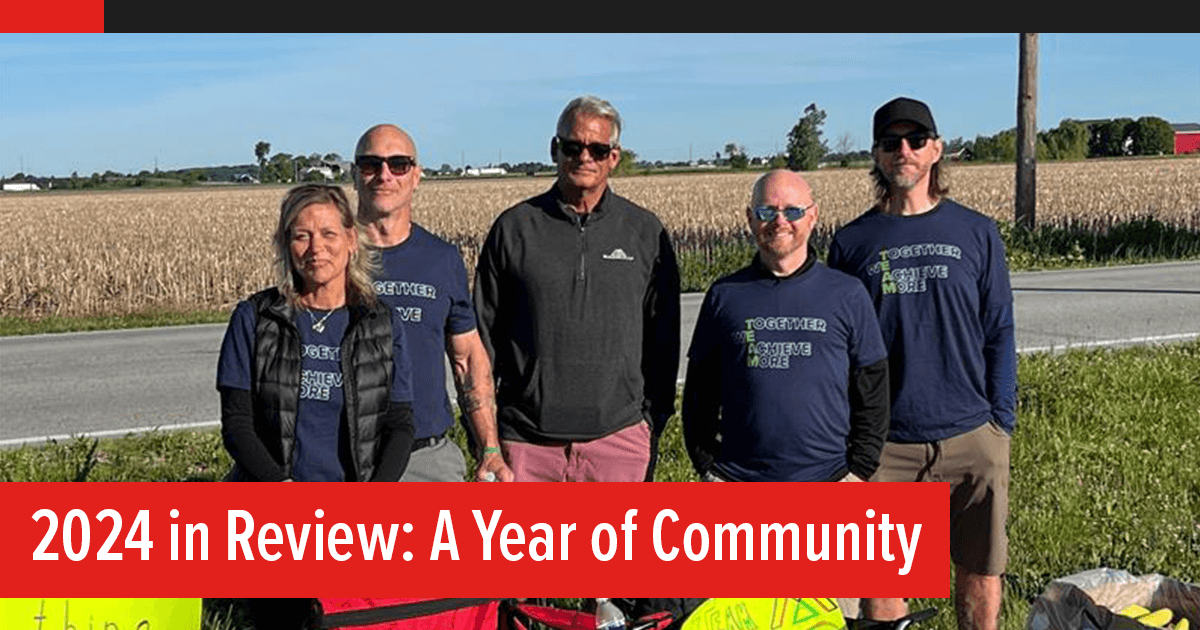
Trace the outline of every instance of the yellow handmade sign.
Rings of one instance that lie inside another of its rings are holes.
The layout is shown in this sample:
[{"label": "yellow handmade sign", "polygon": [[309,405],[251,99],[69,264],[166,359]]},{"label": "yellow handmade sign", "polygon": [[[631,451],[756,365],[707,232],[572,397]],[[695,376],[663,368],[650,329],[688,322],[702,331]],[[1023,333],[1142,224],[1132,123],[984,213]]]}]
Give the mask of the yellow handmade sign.
[{"label": "yellow handmade sign", "polygon": [[707,600],[693,611],[683,626],[683,630],[846,630],[845,620],[836,600],[827,598],[713,598]]},{"label": "yellow handmade sign", "polygon": [[0,628],[49,630],[200,630],[201,598],[5,598],[0,600]]}]

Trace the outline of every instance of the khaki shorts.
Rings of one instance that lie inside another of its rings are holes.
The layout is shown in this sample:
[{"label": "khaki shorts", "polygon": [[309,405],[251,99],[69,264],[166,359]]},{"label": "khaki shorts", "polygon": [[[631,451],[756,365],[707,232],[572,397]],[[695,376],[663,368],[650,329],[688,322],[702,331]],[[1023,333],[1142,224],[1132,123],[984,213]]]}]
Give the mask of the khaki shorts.
[{"label": "khaki shorts", "polygon": [[964,434],[931,443],[905,443],[885,442],[879,467],[870,482],[947,482],[951,484],[950,515],[951,558],[957,566],[976,574],[999,575],[1004,572],[1007,561],[1007,538],[1005,529],[1008,512],[1011,438],[1002,428],[990,421]]}]

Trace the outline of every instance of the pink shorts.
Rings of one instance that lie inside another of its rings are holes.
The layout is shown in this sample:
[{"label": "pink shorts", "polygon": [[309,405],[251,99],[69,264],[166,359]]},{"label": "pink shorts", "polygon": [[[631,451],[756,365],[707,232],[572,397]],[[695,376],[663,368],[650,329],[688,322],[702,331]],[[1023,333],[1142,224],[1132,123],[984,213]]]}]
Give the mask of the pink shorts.
[{"label": "pink shorts", "polygon": [[650,458],[651,438],[649,424],[643,421],[609,435],[591,441],[546,443],[536,444],[512,440],[502,440],[501,445],[504,456],[518,481],[575,481],[644,482]]}]

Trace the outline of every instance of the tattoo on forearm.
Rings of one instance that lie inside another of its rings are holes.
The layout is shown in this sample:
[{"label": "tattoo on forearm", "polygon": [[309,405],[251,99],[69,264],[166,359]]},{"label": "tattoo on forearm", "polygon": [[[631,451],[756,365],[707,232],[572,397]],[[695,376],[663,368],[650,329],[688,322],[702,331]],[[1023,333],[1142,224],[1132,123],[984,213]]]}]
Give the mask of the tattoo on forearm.
[{"label": "tattoo on forearm", "polygon": [[494,415],[496,407],[494,398],[486,378],[480,379],[481,375],[472,370],[469,363],[455,364],[455,379],[460,411],[465,415],[472,415],[481,410],[491,410]]},{"label": "tattoo on forearm", "polygon": [[479,409],[483,406],[482,402],[476,394],[464,390],[459,397],[459,406],[463,413],[468,414],[472,413]]}]

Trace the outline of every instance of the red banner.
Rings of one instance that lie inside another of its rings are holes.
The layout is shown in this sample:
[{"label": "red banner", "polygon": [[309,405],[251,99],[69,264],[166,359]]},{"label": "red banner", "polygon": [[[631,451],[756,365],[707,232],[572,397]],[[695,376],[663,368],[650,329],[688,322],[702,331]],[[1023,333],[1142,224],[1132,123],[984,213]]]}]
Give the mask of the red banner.
[{"label": "red banner", "polygon": [[0,32],[19,33],[104,33],[105,19],[104,0],[59,0],[55,2],[17,2],[5,3],[1,20]]},{"label": "red banner", "polygon": [[949,597],[949,485],[934,483],[890,484],[857,483],[437,484],[5,483],[0,525],[7,537],[0,549],[0,597],[241,597],[390,596],[429,597],[569,597],[614,591],[626,596],[661,597],[716,593],[731,597],[764,597],[803,593],[833,597]]}]

